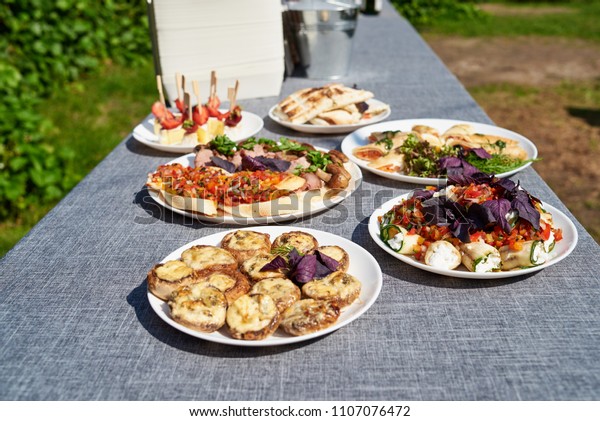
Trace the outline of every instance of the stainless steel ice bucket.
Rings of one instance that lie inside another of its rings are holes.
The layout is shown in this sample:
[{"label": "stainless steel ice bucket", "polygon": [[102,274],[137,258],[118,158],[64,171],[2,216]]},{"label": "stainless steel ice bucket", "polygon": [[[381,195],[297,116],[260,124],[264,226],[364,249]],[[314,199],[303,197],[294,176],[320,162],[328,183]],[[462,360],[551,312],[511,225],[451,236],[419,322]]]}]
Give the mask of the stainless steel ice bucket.
[{"label": "stainless steel ice bucket", "polygon": [[296,58],[297,64],[304,68],[308,77],[312,79],[337,79],[347,74],[350,65],[353,36],[357,25],[358,7],[354,0],[339,1],[329,0],[301,0],[297,1],[289,0],[285,3],[284,16],[284,24],[288,26],[289,34],[296,51]]}]

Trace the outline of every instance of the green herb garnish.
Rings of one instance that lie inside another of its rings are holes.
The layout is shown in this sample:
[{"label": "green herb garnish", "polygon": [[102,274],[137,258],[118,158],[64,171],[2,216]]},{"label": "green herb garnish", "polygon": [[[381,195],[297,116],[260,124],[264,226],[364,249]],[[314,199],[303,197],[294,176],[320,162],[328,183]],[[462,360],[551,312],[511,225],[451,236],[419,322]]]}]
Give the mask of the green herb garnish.
[{"label": "green herb garnish", "polygon": [[375,142],[376,145],[383,144],[384,144],[386,150],[391,150],[393,146],[393,140],[389,138],[385,138]]},{"label": "green herb garnish", "polygon": [[276,247],[275,247],[271,249],[271,254],[275,255],[279,255],[283,257],[287,257],[291,252],[294,248],[293,246],[289,245],[284,245]]},{"label": "green herb garnish", "polygon": [[492,157],[487,159],[478,157],[474,154],[470,154],[466,157],[466,161],[477,168],[481,171],[488,174],[500,174],[514,170],[530,162],[535,162],[540,159],[534,159],[524,160],[501,154],[492,154]]},{"label": "green herb garnish", "polygon": [[283,137],[279,139],[279,144],[273,146],[271,150],[275,152],[280,151],[286,151],[293,152],[304,151],[308,150],[308,148],[295,141]]},{"label": "green herb garnish", "polygon": [[225,135],[219,135],[214,138],[210,143],[211,148],[216,150],[223,155],[230,156],[234,155],[236,148],[237,144]]},{"label": "green herb garnish", "polygon": [[320,169],[324,171],[326,170],[327,165],[332,163],[331,157],[326,153],[314,150],[307,153],[306,158],[310,164],[308,168],[304,168],[298,165],[294,171],[294,175],[299,175],[302,173],[310,172],[313,173]]},{"label": "green herb garnish", "polygon": [[440,171],[438,163],[440,158],[458,155],[458,150],[454,147],[445,146],[443,147],[433,147],[428,142],[422,141],[414,134],[410,133],[401,147],[397,148],[404,156],[404,160],[406,167],[406,174],[411,176],[426,177],[440,177]]},{"label": "green herb garnish", "polygon": [[257,144],[271,146],[276,146],[277,144],[274,140],[263,138],[256,139],[255,137],[252,137],[242,142],[238,145],[239,148],[247,150],[252,150]]}]

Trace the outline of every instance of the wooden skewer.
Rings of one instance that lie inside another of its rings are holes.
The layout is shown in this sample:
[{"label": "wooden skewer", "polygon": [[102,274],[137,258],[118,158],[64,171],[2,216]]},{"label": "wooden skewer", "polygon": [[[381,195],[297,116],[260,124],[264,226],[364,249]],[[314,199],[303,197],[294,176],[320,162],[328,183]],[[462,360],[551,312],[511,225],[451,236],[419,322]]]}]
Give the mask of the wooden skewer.
[{"label": "wooden skewer", "polygon": [[201,98],[199,88],[198,81],[194,80],[192,82],[192,88],[195,95],[197,99],[197,106],[198,108],[202,106],[201,103]]},{"label": "wooden skewer", "polygon": [[216,73],[213,69],[213,71],[211,71],[211,82],[209,96],[210,99],[213,99],[216,94],[217,86],[217,80]]},{"label": "wooden skewer", "polygon": [[159,93],[159,97],[160,101],[165,108],[166,110],[166,103],[164,94],[163,89],[162,80],[161,75],[156,75],[156,79],[157,87]]},{"label": "wooden skewer", "polygon": [[185,87],[186,80],[185,82],[185,77],[183,74],[181,77],[181,85],[182,91],[184,94],[185,97],[186,88]]},{"label": "wooden skewer", "polygon": [[234,88],[230,88],[232,87],[228,88],[228,100],[230,101],[229,112],[232,112],[234,108],[234,98],[235,92]]},{"label": "wooden skewer", "polygon": [[176,73],[175,77],[176,79],[177,98],[181,101],[182,101],[181,87],[182,85],[182,77],[181,73]]},{"label": "wooden skewer", "polygon": [[237,80],[234,88],[228,88],[228,97],[230,101],[230,106],[229,111],[231,112],[235,108],[238,89],[239,87],[239,81]]},{"label": "wooden skewer", "polygon": [[188,111],[188,120],[192,120],[193,119],[191,105],[191,101],[189,93],[185,92],[184,93],[184,104]]}]

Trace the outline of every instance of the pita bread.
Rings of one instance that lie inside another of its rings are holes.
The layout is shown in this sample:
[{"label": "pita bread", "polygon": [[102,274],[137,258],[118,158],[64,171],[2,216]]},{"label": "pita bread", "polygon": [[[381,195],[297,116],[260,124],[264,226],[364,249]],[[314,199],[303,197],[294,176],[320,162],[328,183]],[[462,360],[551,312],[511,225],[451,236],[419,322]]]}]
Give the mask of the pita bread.
[{"label": "pita bread", "polygon": [[332,99],[328,96],[326,88],[309,88],[294,93],[282,101],[274,111],[277,116],[283,120],[296,124],[302,124],[324,111],[332,108],[334,103]]},{"label": "pita bread", "polygon": [[341,121],[349,121],[348,118],[356,118],[352,114],[346,115],[342,112],[335,111],[334,117],[330,116],[331,122],[324,124],[327,119],[320,116],[324,113],[345,108],[350,105],[365,101],[373,97],[373,93],[368,91],[355,89],[347,87],[341,84],[332,84],[317,88],[308,88],[297,91],[281,101],[275,109],[274,114],[283,121],[288,121],[294,124],[303,124],[319,117],[318,124],[323,125],[346,124],[354,124],[352,123],[333,123],[337,118]]},{"label": "pita bread", "polygon": [[316,117],[310,120],[310,123],[314,125],[328,126],[335,125],[346,125],[358,123],[362,117],[362,115],[354,104],[352,104],[343,108],[327,111],[320,114]]},{"label": "pita bread", "polygon": [[333,108],[341,108],[345,107],[349,105],[367,101],[369,99],[373,98],[373,93],[369,91],[350,88],[340,84],[333,84],[328,87],[329,91],[328,93],[329,97],[333,100],[334,104]]}]

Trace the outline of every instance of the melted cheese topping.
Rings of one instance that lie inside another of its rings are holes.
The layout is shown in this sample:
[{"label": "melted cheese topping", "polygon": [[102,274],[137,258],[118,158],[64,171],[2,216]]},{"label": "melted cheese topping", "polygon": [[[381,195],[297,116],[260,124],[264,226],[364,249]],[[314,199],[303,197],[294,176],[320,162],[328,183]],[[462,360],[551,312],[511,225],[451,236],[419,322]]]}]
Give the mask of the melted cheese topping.
[{"label": "melted cheese topping", "polygon": [[216,330],[223,326],[225,322],[227,303],[226,299],[222,292],[212,286],[202,283],[195,284],[178,289],[173,295],[169,303],[171,315],[175,320],[200,331],[211,332]]},{"label": "melted cheese topping", "polygon": [[300,253],[305,254],[311,251],[318,246],[317,240],[311,235],[306,233],[300,232],[292,232],[283,234],[275,239],[272,247],[291,247],[295,248]]},{"label": "melted cheese topping", "polygon": [[284,278],[268,278],[256,283],[251,289],[250,294],[260,293],[271,296],[275,301],[278,309],[281,313],[284,310],[300,298],[300,290],[291,280]]},{"label": "melted cheese topping", "polygon": [[231,249],[238,250],[258,250],[266,247],[267,251],[270,247],[270,243],[267,236],[263,234],[251,231],[238,230],[226,239],[226,246]]},{"label": "melted cheese topping", "polygon": [[347,273],[341,272],[335,272],[324,279],[307,282],[302,288],[302,292],[308,297],[320,300],[335,300],[342,307],[351,304],[359,296],[361,289],[361,283],[353,276]]},{"label": "melted cheese topping", "polygon": [[227,310],[226,319],[228,326],[233,330],[242,334],[250,332],[258,332],[270,326],[279,315],[274,299],[267,295],[259,294],[244,295],[237,299]]},{"label": "melted cheese topping", "polygon": [[202,279],[202,281],[218,289],[222,292],[226,292],[227,291],[235,286],[237,282],[235,278],[229,274],[225,273],[216,272],[211,274],[205,278]]},{"label": "melted cheese topping", "polygon": [[156,267],[155,272],[157,277],[164,280],[172,282],[179,280],[191,275],[193,273],[193,269],[189,267],[183,262],[178,260],[169,261],[160,266]]},{"label": "melted cheese topping", "polygon": [[292,304],[283,314],[283,318],[281,326],[287,333],[298,336],[310,333],[327,328],[336,322],[340,314],[339,307],[335,306],[332,302],[312,299],[303,299]]},{"label": "melted cheese topping", "polygon": [[202,270],[212,266],[223,265],[236,264],[236,260],[230,253],[223,249],[212,246],[194,246],[189,249],[184,251],[181,256],[184,263],[195,270]]}]

